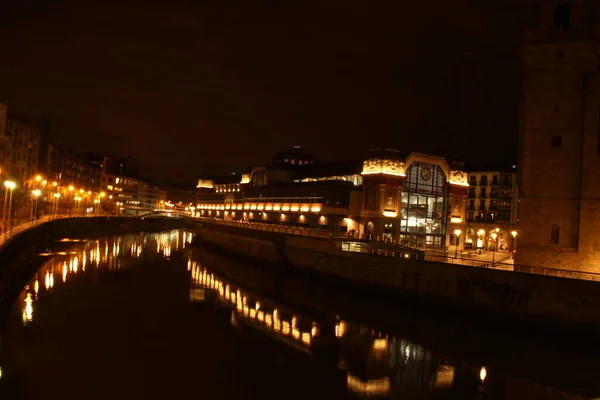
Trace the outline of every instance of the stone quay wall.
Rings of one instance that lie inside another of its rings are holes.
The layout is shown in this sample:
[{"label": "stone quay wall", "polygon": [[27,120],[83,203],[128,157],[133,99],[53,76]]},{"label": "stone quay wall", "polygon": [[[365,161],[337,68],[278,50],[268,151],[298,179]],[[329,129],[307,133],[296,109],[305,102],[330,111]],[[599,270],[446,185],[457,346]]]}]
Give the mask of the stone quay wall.
[{"label": "stone quay wall", "polygon": [[370,291],[377,295],[388,295],[415,298],[441,310],[446,308],[461,309],[469,312],[490,314],[504,317],[553,329],[564,329],[591,334],[600,334],[600,283],[516,272],[486,269],[419,260],[387,257],[340,251],[335,241],[324,238],[305,237],[208,224],[196,228],[199,244],[207,243],[229,253],[269,264],[276,268],[287,268],[351,285],[355,290]]}]

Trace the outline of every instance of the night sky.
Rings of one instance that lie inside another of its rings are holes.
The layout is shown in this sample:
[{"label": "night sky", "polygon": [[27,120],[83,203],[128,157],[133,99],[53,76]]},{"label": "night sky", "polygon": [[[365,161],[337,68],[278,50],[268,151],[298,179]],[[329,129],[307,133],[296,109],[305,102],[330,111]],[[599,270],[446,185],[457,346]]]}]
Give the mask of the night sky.
[{"label": "night sky", "polygon": [[516,154],[519,78],[518,36],[523,14],[518,0],[394,1],[337,0],[257,1],[228,0],[144,2],[120,1],[56,0],[52,6],[41,0],[23,0],[3,5],[0,14],[0,95],[9,99],[12,113],[33,118],[51,117],[57,144],[78,150],[136,156],[146,167],[144,172],[153,177],[192,182],[198,174],[227,172],[270,161],[272,153],[298,144],[325,160],[345,159],[363,156],[368,148],[386,146],[406,152],[422,151],[481,164],[513,161]]}]

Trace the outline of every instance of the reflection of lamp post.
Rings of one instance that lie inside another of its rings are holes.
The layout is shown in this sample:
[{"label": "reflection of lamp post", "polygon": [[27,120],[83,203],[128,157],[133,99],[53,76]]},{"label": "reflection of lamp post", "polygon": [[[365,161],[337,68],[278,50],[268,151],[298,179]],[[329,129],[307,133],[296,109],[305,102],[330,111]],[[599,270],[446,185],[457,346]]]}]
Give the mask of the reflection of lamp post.
[{"label": "reflection of lamp post", "polygon": [[516,249],[516,237],[518,233],[516,230],[514,230],[511,232],[512,238],[513,236],[513,242],[512,247],[513,253]]},{"label": "reflection of lamp post", "polygon": [[5,197],[5,203],[3,219],[3,230],[5,230],[5,224],[4,224],[6,217],[6,206],[8,190],[10,190],[10,195],[8,205],[9,203],[8,210],[8,224],[10,227],[11,221],[11,215],[12,201],[13,191],[16,186],[16,183],[12,181],[5,181],[4,184],[6,188]]},{"label": "reflection of lamp post", "polygon": [[462,232],[460,229],[455,229],[454,232],[455,238],[456,236],[455,249],[455,258],[457,258],[457,252],[459,244],[459,238]]},{"label": "reflection of lamp post", "polygon": [[493,252],[492,267],[495,263],[495,260],[496,244],[497,243],[496,240],[498,236],[499,235],[495,232],[491,232],[493,233],[491,235],[494,242],[493,249],[492,248]]}]

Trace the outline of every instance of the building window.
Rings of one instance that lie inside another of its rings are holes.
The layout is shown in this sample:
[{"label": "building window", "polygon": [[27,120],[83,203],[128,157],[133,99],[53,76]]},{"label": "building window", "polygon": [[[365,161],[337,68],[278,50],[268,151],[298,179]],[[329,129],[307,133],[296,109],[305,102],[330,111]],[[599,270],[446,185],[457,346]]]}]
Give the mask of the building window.
[{"label": "building window", "polygon": [[401,197],[401,240],[412,243],[420,247],[443,249],[446,235],[447,211],[449,206],[446,202],[446,179],[443,171],[439,166],[415,162],[407,169],[404,190]]},{"label": "building window", "polygon": [[556,136],[552,138],[551,143],[551,147],[554,148],[558,148],[562,147],[562,136]]},{"label": "building window", "polygon": [[480,181],[480,185],[482,186],[486,186],[487,184],[487,177],[488,176],[484,175],[482,177],[481,175]]},{"label": "building window", "polygon": [[570,26],[570,5],[565,3],[561,3],[556,6],[554,16],[554,25],[556,29],[568,29]]},{"label": "building window", "polygon": [[558,225],[554,225],[551,230],[551,244],[559,244],[560,227]]}]

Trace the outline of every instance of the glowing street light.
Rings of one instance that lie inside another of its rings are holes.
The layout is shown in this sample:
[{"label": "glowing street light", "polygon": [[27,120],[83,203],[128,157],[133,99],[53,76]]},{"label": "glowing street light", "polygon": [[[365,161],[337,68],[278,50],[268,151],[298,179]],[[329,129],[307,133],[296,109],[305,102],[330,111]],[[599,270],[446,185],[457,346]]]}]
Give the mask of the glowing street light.
[{"label": "glowing street light", "polygon": [[54,193],[53,195],[54,199],[53,204],[53,214],[57,214],[58,212],[58,202],[61,195],[60,193]]},{"label": "glowing street light", "polygon": [[455,237],[456,235],[455,258],[457,258],[457,252],[459,244],[459,239],[462,232],[460,229],[455,229],[454,232]]},{"label": "glowing street light", "polygon": [[41,175],[37,175],[36,177],[35,175],[35,181],[37,182],[41,182],[43,178],[42,177]]},{"label": "glowing street light", "polygon": [[16,186],[16,183],[8,180],[4,182],[4,186],[6,187],[5,192],[4,206],[3,215],[3,220],[2,227],[3,231],[6,231],[6,225],[5,225],[7,209],[6,208],[8,196],[8,192],[10,189],[10,197],[8,211],[9,216],[8,221],[9,226],[10,224],[10,218],[12,203],[12,199],[13,191]]},{"label": "glowing street light", "polygon": [[514,229],[511,233],[513,240],[512,247],[513,253],[515,252],[516,248],[516,239],[518,232],[515,230]]},{"label": "glowing street light", "polygon": [[32,208],[31,219],[35,218],[33,217],[37,218],[38,199],[42,192],[38,189],[36,189],[32,191],[32,195],[34,196],[34,200],[35,200],[34,204]]},{"label": "glowing street light", "polygon": [[497,240],[496,240],[498,236],[497,232],[493,232],[492,231],[491,236],[494,242],[493,247],[493,253],[492,266],[494,266],[495,262],[495,254],[496,250]]},{"label": "glowing street light", "polygon": [[487,376],[487,370],[485,366],[483,367],[481,367],[479,376],[482,383],[483,382],[486,380]]}]

